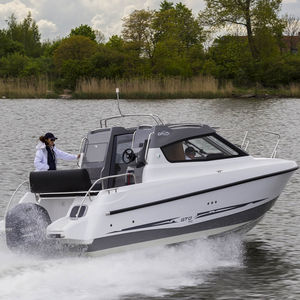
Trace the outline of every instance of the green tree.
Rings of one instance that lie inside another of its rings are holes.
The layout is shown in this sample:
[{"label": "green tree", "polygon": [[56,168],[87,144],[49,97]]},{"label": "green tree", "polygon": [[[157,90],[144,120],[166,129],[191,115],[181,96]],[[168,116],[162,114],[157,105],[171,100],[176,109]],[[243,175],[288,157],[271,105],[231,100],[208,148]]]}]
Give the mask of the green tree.
[{"label": "green tree", "polygon": [[203,29],[197,19],[193,16],[192,11],[180,2],[174,6],[169,2],[165,1],[161,3],[161,9],[155,15],[153,23],[153,26],[156,32],[155,37],[157,42],[168,39],[173,39],[179,42],[187,49],[194,45],[201,45],[205,38]]},{"label": "green tree", "polygon": [[65,61],[72,60],[76,60],[80,62],[81,61],[92,56],[97,50],[97,43],[93,41],[89,38],[84,36],[79,36],[75,35],[70,37],[63,40],[54,52],[53,56],[55,65],[58,71],[60,71]]},{"label": "green tree", "polygon": [[22,22],[18,23],[16,18],[14,14],[11,15],[7,22],[8,26],[7,35],[10,39],[23,45],[25,54],[30,57],[36,57],[40,56],[41,52],[41,48],[40,35],[36,22],[32,19],[30,11],[26,18]]},{"label": "green tree", "polygon": [[175,76],[188,77],[192,75],[192,71],[188,60],[186,56],[182,55],[182,51],[180,51],[182,45],[177,40],[169,39],[171,40],[166,40],[158,42],[154,52],[154,58],[153,56],[154,63],[153,70],[154,74],[158,74],[166,76]]},{"label": "green tree", "polygon": [[23,70],[25,69],[29,62],[29,58],[21,54],[17,53],[13,53],[13,54],[7,56],[0,59],[0,77],[19,77],[23,76]]},{"label": "green tree", "polygon": [[70,60],[65,60],[62,65],[60,71],[61,76],[62,74],[62,79],[60,83],[61,83],[63,87],[67,87],[68,88],[73,89],[76,87],[76,83],[79,78],[89,77],[92,72],[91,66],[89,63],[88,59],[79,60],[75,59],[68,59]]},{"label": "green tree", "polygon": [[240,84],[245,84],[253,80],[255,81],[255,74],[254,61],[248,46],[247,40],[241,37],[235,36],[224,36],[216,39],[213,43],[208,52],[208,59],[205,65],[204,69],[204,73],[212,75],[220,79],[231,79]]},{"label": "green tree", "polygon": [[92,76],[100,79],[103,78],[111,78],[109,79],[119,78],[123,77],[125,70],[126,53],[118,50],[111,47],[105,46],[101,46],[98,50],[90,59],[90,65],[93,66]]},{"label": "green tree", "polygon": [[114,49],[120,51],[125,51],[125,42],[121,37],[117,35],[112,35],[109,40],[106,44],[106,46],[112,49]]},{"label": "green tree", "polygon": [[52,58],[56,49],[60,46],[63,40],[64,39],[57,39],[59,40],[49,41],[49,40],[44,42],[42,45],[42,52],[43,56],[50,57]]},{"label": "green tree", "polygon": [[24,53],[24,48],[22,44],[16,41],[14,41],[8,36],[6,31],[4,30],[0,30],[0,57],[9,55],[10,54],[17,52],[20,53]]},{"label": "green tree", "polygon": [[173,3],[166,1],[162,1],[160,10],[156,12],[153,21],[153,27],[155,31],[155,48],[153,60],[154,64],[153,69],[154,73],[160,73],[166,75],[178,75],[186,77],[199,73],[203,63],[203,48],[202,44],[205,38],[203,29],[197,19],[193,16],[192,11],[180,2],[175,5]]},{"label": "green tree", "polygon": [[165,0],[161,2],[160,5],[160,11],[166,11],[172,9],[174,9],[174,4],[171,2],[169,2]]},{"label": "green tree", "polygon": [[140,56],[145,57],[152,59],[154,47],[154,30],[152,26],[154,15],[154,11],[141,9],[143,10],[136,10],[132,12],[129,16],[123,19],[123,26],[122,35],[125,42],[132,43],[132,47],[138,50]]},{"label": "green tree", "polygon": [[269,28],[263,28],[265,27],[261,28],[256,28],[255,31],[255,44],[258,54],[259,57],[261,61],[276,61],[280,59],[280,48],[278,44],[279,42],[276,36],[276,35],[273,34]]},{"label": "green tree", "polygon": [[278,15],[282,0],[205,0],[206,4],[206,9],[201,13],[199,15],[200,20],[205,24],[219,28],[229,24],[234,24],[244,26],[247,32],[248,41],[251,52],[253,58],[258,58],[259,53],[255,44],[254,34],[255,28],[268,28],[276,34],[278,35],[278,31],[280,28],[280,21]]},{"label": "green tree", "polygon": [[81,24],[78,28],[77,26],[76,28],[71,30],[70,37],[75,36],[83,36],[87,37],[93,41],[97,40],[96,39],[96,34],[94,30],[89,26],[85,24],[86,25]]}]

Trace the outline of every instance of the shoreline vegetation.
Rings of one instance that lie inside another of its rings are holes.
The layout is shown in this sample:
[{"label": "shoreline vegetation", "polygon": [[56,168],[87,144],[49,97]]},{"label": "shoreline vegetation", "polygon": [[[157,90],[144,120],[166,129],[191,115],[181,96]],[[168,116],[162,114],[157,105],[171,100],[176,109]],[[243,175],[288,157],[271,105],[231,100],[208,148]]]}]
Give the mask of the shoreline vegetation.
[{"label": "shoreline vegetation", "polygon": [[0,79],[0,99],[25,99],[48,99],[52,98],[71,99],[115,99],[115,88],[119,87],[122,99],[164,99],[203,98],[209,99],[214,98],[281,98],[285,97],[300,98],[300,83],[294,83],[284,86],[280,86],[276,88],[268,88],[258,85],[255,87],[245,88],[235,87],[230,80],[226,80],[220,81],[211,76],[198,76],[193,78],[183,79],[178,77],[158,78],[135,78],[115,80],[93,78],[89,79],[79,79],[74,90],[65,89],[60,91],[55,91],[54,87],[54,83],[46,78],[38,78],[24,79],[20,78]]},{"label": "shoreline vegetation", "polygon": [[[162,0],[158,9],[145,9],[135,10],[122,19],[122,30],[120,35],[113,35],[106,39],[100,30],[96,30],[86,24],[73,28],[67,36],[42,42],[38,26],[30,13],[20,22],[13,13],[6,21],[6,28],[0,29],[0,98],[51,98],[74,99],[115,99],[115,88],[119,87],[122,99],[217,98],[251,98],[300,97],[300,18],[280,15],[281,4],[282,0],[271,0],[265,1],[247,0],[248,6],[243,1],[227,0],[204,0],[205,8],[198,12],[194,12],[182,3]],[[216,37],[216,33],[221,30],[224,34]]]}]

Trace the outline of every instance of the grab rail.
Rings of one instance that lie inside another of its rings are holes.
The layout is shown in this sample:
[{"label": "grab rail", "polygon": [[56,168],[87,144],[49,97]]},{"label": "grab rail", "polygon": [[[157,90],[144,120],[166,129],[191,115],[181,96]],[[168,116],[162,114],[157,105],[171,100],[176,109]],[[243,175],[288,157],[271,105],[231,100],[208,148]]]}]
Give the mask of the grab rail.
[{"label": "grab rail", "polygon": [[[95,181],[85,195],[78,209],[78,213],[77,211],[75,218],[77,220],[82,207],[87,197],[89,197],[89,198],[91,202],[90,194],[92,190],[96,184],[103,181],[104,180],[121,177],[124,176],[132,176],[134,179],[134,183],[136,183],[136,178],[134,173],[124,173],[126,174],[113,175],[100,178]],[[104,190],[108,190],[110,189],[106,189]]]},{"label": "grab rail", "polygon": [[[261,130],[246,130],[242,141],[241,145],[239,146],[242,150],[247,151],[247,149],[250,143],[249,133],[255,132],[260,133],[273,135],[277,137],[277,139],[275,145],[271,154],[270,158],[275,158],[277,153],[277,149],[279,145],[281,137],[280,134],[274,132]],[[220,127],[212,127],[215,129],[219,129],[217,133],[220,132],[236,132],[236,130],[232,129],[225,128],[223,129]]]},{"label": "grab rail", "polygon": [[20,184],[19,185],[14,192],[11,197],[7,205],[4,216],[4,220],[6,218],[7,212],[8,212],[13,199],[14,199],[14,198],[16,194],[22,186],[26,183],[28,184],[28,190],[29,188],[29,180],[25,180],[27,181],[24,181]]},{"label": "grab rail", "polygon": [[168,127],[171,128],[189,127],[198,127],[202,128],[203,126],[202,124],[190,123],[183,123],[179,124],[168,124]]},{"label": "grab rail", "polygon": [[84,147],[82,146],[85,146],[87,141],[88,141],[87,137],[83,137],[85,138],[82,138],[79,149],[79,155],[80,155],[78,160],[77,161],[77,165],[80,169],[81,167],[83,158],[84,152],[81,151],[85,149],[81,149]]},{"label": "grab rail", "polygon": [[86,143],[86,141],[88,141],[87,137],[83,137],[81,141],[79,149],[79,153],[83,152],[82,151],[83,145],[87,144]]},{"label": "grab rail", "polygon": [[146,149],[145,154],[145,160],[146,162],[148,158],[148,154],[150,145],[151,136],[155,133],[153,132],[151,132],[148,137]]},{"label": "grab rail", "polygon": [[[252,132],[256,132],[273,135],[277,137],[277,140],[273,150],[270,157],[273,158],[275,158],[277,153],[277,149],[280,142],[280,138],[281,138],[280,134],[269,131],[252,130]],[[246,131],[242,142],[241,147],[244,151],[247,151],[248,145],[249,147],[250,140],[248,136],[249,132],[250,131]]]},{"label": "grab rail", "polygon": [[158,115],[152,114],[121,114],[119,115],[118,115],[102,119],[100,119],[100,128],[103,128],[103,125],[106,129],[107,125],[107,121],[114,119],[129,117],[149,117],[153,119],[156,123],[158,125],[164,125],[163,121],[162,121]]}]

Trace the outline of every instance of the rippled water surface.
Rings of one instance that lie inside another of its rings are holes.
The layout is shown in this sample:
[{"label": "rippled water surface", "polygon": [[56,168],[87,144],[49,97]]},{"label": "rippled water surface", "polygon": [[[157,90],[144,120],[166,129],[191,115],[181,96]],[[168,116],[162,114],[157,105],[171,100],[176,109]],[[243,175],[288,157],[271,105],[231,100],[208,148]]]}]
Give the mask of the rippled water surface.
[{"label": "rippled water surface", "polygon": [[[221,239],[194,242],[172,247],[160,247],[111,255],[95,258],[73,257],[41,257],[12,254],[7,250],[4,241],[0,240],[0,299],[46,299],[234,299],[300,299],[300,178],[298,170],[292,178],[276,204],[260,223],[242,239],[235,237],[228,237]],[[56,145],[63,150],[77,153],[81,139],[89,130],[99,127],[99,119],[117,113],[117,107],[114,100],[0,100],[0,216],[4,214],[6,204],[17,185],[27,178],[28,174],[33,168],[33,162],[37,140],[40,135],[48,131],[54,132],[59,138]],[[300,162],[300,99],[236,100],[227,99],[209,100],[184,99],[184,100],[129,101],[121,100],[121,106],[124,113],[156,113],[167,123],[182,122],[198,122],[220,127],[224,135],[237,143],[241,143],[245,129],[252,132],[249,152],[258,155],[270,155],[277,140],[271,135],[264,135],[259,131],[264,130],[280,133],[281,137],[278,156]],[[74,162],[60,164],[60,168],[75,168]],[[149,124],[152,120],[144,119],[143,124]],[[134,120],[128,120],[126,125],[134,124]]]}]

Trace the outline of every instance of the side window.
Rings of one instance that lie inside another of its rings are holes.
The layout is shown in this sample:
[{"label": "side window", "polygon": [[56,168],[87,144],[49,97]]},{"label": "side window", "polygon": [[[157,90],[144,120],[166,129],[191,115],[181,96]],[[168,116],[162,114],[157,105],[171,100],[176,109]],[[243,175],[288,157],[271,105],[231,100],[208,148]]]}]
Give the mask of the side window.
[{"label": "side window", "polygon": [[105,155],[106,153],[107,143],[98,143],[96,144],[89,144],[87,148],[86,155],[86,161],[89,162],[100,162],[104,161]]},{"label": "side window", "polygon": [[85,155],[84,155],[82,163],[81,168],[85,168],[88,170],[90,178],[92,181],[99,179],[100,177],[107,151],[108,144],[110,136],[110,130],[105,130],[103,131],[91,132],[88,134],[86,142],[84,146],[84,151]]},{"label": "side window", "polygon": [[104,161],[107,149],[110,133],[109,131],[101,131],[103,132],[98,132],[89,134],[87,140],[87,142],[85,148],[85,159],[84,157],[85,162],[90,163],[97,163],[102,162]]},{"label": "side window", "polygon": [[239,153],[225,144],[220,140],[213,136],[206,136],[202,137],[199,137],[188,139],[178,142],[162,147],[163,152],[168,161],[172,162],[187,161],[196,160],[203,161],[226,158],[230,157],[239,156]]},{"label": "side window", "polygon": [[115,163],[121,164],[119,163],[124,163],[122,160],[122,155],[125,149],[126,150],[127,148],[131,148],[132,142],[132,134],[125,134],[116,137],[116,150]]}]

